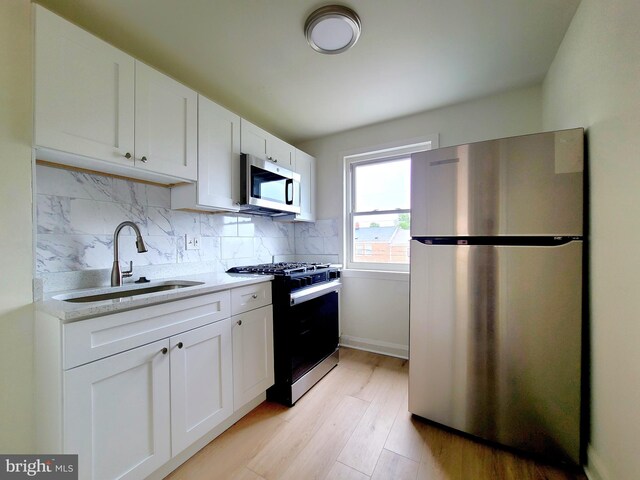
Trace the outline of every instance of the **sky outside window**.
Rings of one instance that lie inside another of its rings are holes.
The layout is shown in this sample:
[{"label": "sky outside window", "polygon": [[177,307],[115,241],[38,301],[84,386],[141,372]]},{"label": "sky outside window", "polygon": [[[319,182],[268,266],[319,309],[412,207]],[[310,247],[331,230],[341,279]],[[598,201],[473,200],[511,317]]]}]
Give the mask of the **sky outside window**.
[{"label": "sky outside window", "polygon": [[410,158],[406,158],[388,162],[359,165],[355,167],[355,211],[359,212],[404,209],[410,209]]}]

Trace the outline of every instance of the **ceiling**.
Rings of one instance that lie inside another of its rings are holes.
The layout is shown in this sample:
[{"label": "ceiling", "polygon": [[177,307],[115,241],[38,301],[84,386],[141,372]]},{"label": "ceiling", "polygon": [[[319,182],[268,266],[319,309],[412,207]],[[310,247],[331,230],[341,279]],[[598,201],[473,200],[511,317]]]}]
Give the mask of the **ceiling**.
[{"label": "ceiling", "polygon": [[452,104],[510,89],[537,84],[544,78],[580,0],[348,0],[342,3],[356,10],[362,21],[362,34],[357,44],[348,52],[338,55],[322,55],[312,50],[306,42],[303,31],[305,19],[315,8],[335,2],[311,0],[36,0],[40,3],[139,59],[183,82],[222,105],[288,141],[294,143]]}]

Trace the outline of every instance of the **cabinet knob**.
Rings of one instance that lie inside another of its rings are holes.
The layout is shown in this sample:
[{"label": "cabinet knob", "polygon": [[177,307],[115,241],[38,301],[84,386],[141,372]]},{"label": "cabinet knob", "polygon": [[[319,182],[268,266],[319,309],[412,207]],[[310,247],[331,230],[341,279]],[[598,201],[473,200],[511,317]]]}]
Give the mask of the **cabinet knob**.
[{"label": "cabinet knob", "polygon": [[242,324],[242,320],[238,320],[237,323],[237,325],[241,326]]},{"label": "cabinet knob", "polygon": [[146,163],[148,162],[148,160],[146,156],[142,156],[140,160],[141,162]]},{"label": "cabinet knob", "polygon": [[124,157],[127,159],[131,159],[132,157],[131,153],[129,152],[128,152],[124,154]]},{"label": "cabinet knob", "polygon": [[177,345],[179,349],[182,349],[184,345],[183,346],[183,342],[179,342]]},{"label": "cabinet knob", "polygon": [[258,297],[258,295],[256,294],[252,294],[252,298],[255,299],[259,298]]},{"label": "cabinet knob", "polygon": [[168,350],[165,346],[161,351],[162,354],[165,355],[168,353]]}]

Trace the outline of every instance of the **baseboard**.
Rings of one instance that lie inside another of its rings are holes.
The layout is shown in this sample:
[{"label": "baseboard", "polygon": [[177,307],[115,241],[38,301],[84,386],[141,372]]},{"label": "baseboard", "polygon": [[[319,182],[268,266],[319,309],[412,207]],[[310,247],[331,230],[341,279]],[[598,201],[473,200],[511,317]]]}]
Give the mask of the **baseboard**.
[{"label": "baseboard", "polygon": [[408,359],[408,345],[399,344],[351,336],[345,335],[340,336],[340,345],[347,347],[390,356],[396,357],[404,359]]},{"label": "baseboard", "polygon": [[589,444],[587,451],[588,460],[588,464],[585,469],[585,472],[589,480],[613,480],[613,478],[605,467],[603,462],[593,447]]}]

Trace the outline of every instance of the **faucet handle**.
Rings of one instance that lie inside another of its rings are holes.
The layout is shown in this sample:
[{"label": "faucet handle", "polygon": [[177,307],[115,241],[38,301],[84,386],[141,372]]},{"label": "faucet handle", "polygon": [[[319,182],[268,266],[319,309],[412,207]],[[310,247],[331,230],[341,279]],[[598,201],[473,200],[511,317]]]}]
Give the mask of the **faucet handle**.
[{"label": "faucet handle", "polygon": [[122,278],[131,277],[133,273],[133,263],[131,260],[129,263],[129,270],[127,271],[122,271],[121,273]]}]

